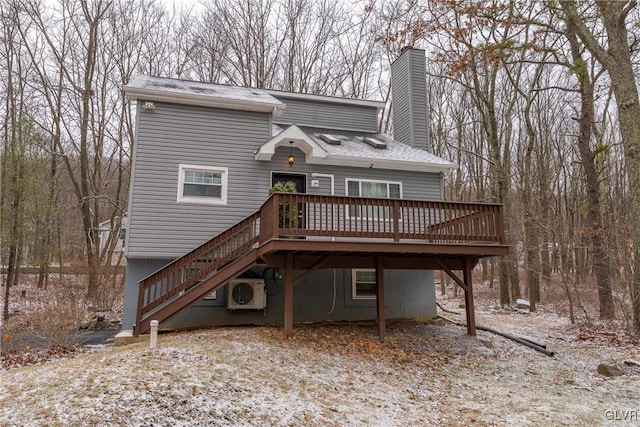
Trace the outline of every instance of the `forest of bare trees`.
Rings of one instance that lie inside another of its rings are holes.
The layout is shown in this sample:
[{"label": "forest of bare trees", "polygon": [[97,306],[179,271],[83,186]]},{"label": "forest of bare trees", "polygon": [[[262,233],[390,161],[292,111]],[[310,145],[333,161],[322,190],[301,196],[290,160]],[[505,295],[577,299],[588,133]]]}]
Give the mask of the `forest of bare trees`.
[{"label": "forest of bare trees", "polygon": [[[2,161],[1,178],[1,259],[5,318],[12,301],[11,287],[19,282],[26,266],[37,272],[39,287],[46,287],[51,270],[73,266],[86,272],[86,296],[97,304],[107,288],[122,285],[122,279],[109,267],[122,215],[126,212],[135,112],[120,90],[134,75],[141,74],[310,93],[384,100],[388,104],[380,120],[382,132],[391,132],[389,67],[404,45],[412,45],[426,50],[432,143],[436,154],[458,163],[459,168],[447,178],[446,199],[504,203],[510,256],[480,265],[484,286],[498,287],[500,304],[507,305],[524,296],[533,304],[548,302],[550,288],[568,302],[570,319],[589,315],[584,295],[596,295],[596,316],[603,320],[622,319],[630,333],[640,334],[640,250],[640,187],[640,104],[638,100],[638,9],[635,1],[534,1],[376,0],[348,3],[338,0],[204,0],[193,7],[177,6],[154,0],[0,0],[2,39],[0,71]],[[108,220],[115,231],[106,246],[98,243],[99,224]]]}]

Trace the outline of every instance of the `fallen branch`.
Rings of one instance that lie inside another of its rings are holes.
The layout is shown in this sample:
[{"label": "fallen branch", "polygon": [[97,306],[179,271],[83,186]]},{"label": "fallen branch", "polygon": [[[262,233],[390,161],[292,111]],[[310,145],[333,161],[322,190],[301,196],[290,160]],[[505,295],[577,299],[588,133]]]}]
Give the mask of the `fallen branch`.
[{"label": "fallen branch", "polygon": [[440,309],[446,313],[454,314],[459,315],[460,313],[455,311],[449,310],[444,308],[440,303],[436,302],[436,304]]},{"label": "fallen branch", "polygon": [[[496,334],[503,337],[533,349],[546,355],[552,357],[556,354],[553,351],[547,350],[545,346],[540,345],[539,343],[535,343],[529,340],[522,339],[518,337],[505,333],[498,331],[494,329],[478,325],[476,325],[476,329]],[[443,316],[438,316],[442,319],[461,327],[466,327],[467,325],[463,323],[452,320]]]},{"label": "fallen branch", "polygon": [[518,337],[521,339],[530,343],[538,346],[545,349],[547,348],[546,344],[541,343],[532,339],[528,337]]}]

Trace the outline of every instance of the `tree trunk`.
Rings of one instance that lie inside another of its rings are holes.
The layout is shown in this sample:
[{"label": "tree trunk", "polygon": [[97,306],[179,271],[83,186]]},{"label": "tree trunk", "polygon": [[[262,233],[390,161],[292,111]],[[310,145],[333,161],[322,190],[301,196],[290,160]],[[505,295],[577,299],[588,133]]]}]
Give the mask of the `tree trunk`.
[{"label": "tree trunk", "polygon": [[568,23],[567,34],[570,44],[574,63],[573,69],[578,78],[580,87],[581,107],[580,116],[578,120],[579,124],[578,146],[585,175],[587,186],[588,207],[587,214],[588,231],[591,239],[591,258],[593,265],[593,270],[596,277],[600,309],[600,319],[613,319],[615,315],[610,275],[610,263],[605,241],[605,232],[601,216],[602,209],[600,197],[598,172],[595,163],[595,155],[591,149],[592,129],[595,120],[594,97],[594,87],[585,62],[582,57],[580,50],[580,46],[575,34],[575,27],[572,23]]},{"label": "tree trunk", "polygon": [[589,51],[603,66],[610,76],[618,112],[618,120],[627,169],[630,211],[629,221],[634,254],[632,262],[634,274],[631,292],[633,319],[633,332],[640,335],[640,184],[640,119],[640,102],[633,69],[626,22],[629,12],[636,7],[636,1],[622,2],[601,1],[596,2],[603,21],[607,37],[606,48],[599,44],[598,40],[589,30],[577,11],[576,3],[572,1],[562,1],[561,5],[567,16],[567,21],[574,25],[576,33]]},{"label": "tree trunk", "polygon": [[598,5],[603,15],[608,38],[609,48],[608,52],[613,58],[612,65],[604,64],[610,75],[617,104],[619,125],[623,143],[628,174],[631,230],[634,250],[634,273],[632,289],[633,326],[635,334],[640,334],[640,184],[640,103],[630,53],[624,11],[625,3],[599,1]]}]

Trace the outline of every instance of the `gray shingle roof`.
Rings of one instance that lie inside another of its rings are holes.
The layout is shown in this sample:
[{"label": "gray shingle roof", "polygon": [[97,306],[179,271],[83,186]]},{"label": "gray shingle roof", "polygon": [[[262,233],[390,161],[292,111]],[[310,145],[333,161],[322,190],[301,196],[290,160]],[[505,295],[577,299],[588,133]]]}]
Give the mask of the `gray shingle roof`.
[{"label": "gray shingle roof", "polygon": [[[305,127],[300,127],[304,132],[327,152],[329,156],[352,157],[351,158],[391,161],[395,161],[427,164],[444,168],[455,168],[456,164],[424,150],[411,147],[384,134],[377,134]],[[375,148],[361,139],[365,137],[374,138],[387,145],[386,149]],[[329,144],[320,137],[321,134],[329,134],[340,140],[340,145]],[[274,124],[272,131],[274,136],[283,131],[285,127]]]},{"label": "gray shingle roof", "polygon": [[130,99],[159,100],[171,99],[174,103],[178,99],[189,99],[191,104],[199,105],[199,101],[205,105],[220,103],[228,107],[231,103],[248,108],[253,107],[265,109],[284,109],[285,104],[266,92],[260,89],[184,80],[139,75],[134,78],[123,88]]}]

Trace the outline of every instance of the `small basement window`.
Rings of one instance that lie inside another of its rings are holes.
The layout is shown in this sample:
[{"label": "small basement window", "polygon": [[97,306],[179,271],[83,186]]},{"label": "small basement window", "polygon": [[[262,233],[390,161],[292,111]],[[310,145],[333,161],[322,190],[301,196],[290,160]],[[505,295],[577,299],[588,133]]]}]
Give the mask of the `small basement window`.
[{"label": "small basement window", "polygon": [[204,297],[203,299],[208,300],[213,300],[217,299],[217,291],[214,291]]},{"label": "small basement window", "polygon": [[226,205],[227,201],[227,184],[228,168],[222,167],[214,167],[190,165],[181,165],[179,167],[179,177],[177,201],[180,202],[209,204]]},{"label": "small basement window", "polygon": [[371,299],[376,299],[377,290],[376,275],[376,269],[352,269],[352,297],[354,300]]}]

